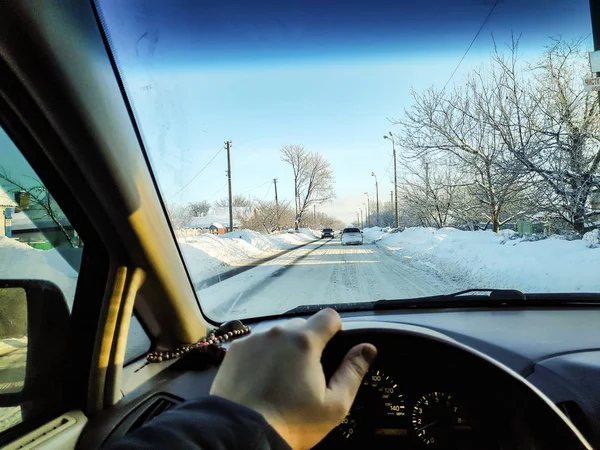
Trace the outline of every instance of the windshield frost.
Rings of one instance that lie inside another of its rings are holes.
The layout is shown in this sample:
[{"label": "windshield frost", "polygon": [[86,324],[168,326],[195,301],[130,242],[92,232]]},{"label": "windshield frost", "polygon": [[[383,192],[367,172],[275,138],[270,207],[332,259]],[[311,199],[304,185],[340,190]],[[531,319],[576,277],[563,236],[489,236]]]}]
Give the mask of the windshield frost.
[{"label": "windshield frost", "polygon": [[[215,320],[277,314],[305,304],[343,303],[427,296],[474,288],[518,289],[524,292],[600,292],[600,238],[600,135],[599,102],[589,61],[593,46],[588,2],[584,0],[562,1],[474,0],[418,2],[286,2],[285,8],[272,2],[225,2],[134,0],[100,0],[97,4],[123,81],[203,311]],[[344,236],[344,228],[358,228],[359,236]]]}]

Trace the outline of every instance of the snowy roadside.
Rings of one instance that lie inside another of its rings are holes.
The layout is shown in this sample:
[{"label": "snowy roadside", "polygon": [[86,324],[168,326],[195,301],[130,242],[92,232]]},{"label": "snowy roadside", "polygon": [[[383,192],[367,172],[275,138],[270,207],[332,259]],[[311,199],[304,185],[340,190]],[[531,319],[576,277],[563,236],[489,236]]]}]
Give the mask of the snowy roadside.
[{"label": "snowy roadside", "polygon": [[39,250],[10,238],[0,236],[0,279],[39,279],[54,282],[62,291],[70,307],[73,301],[78,274],[65,260],[57,250]]},{"label": "snowy roadside", "polygon": [[317,236],[314,232],[308,229],[300,229],[298,233],[283,233],[267,235],[248,230],[241,230],[221,235],[202,234],[197,236],[179,237],[178,241],[191,277],[194,282],[198,282],[208,278],[225,272],[235,267],[246,266],[284,251],[293,249],[299,246],[315,240]]},{"label": "snowy roadside", "polygon": [[421,265],[444,279],[466,288],[493,288],[516,289],[526,292],[600,292],[600,279],[598,272],[600,265],[600,248],[593,248],[588,239],[568,241],[555,236],[536,241],[530,241],[518,237],[513,231],[502,231],[498,234],[488,231],[462,231],[452,228],[435,229],[429,228],[410,228],[398,233],[388,233],[378,228],[364,229],[365,239],[373,242],[393,257],[412,264]]},{"label": "snowy roadside", "polygon": [[[191,237],[182,237],[178,238],[190,275],[195,282],[220,273],[226,272],[232,268],[247,265],[286,250],[290,250],[314,240],[318,237],[312,230],[301,229],[299,233],[290,234],[286,233],[267,235],[247,230],[242,230],[218,236],[207,234]],[[78,274],[65,260],[57,250],[40,250],[7,237],[0,237],[0,279],[37,279],[53,281],[62,291],[70,307],[74,297]]]}]

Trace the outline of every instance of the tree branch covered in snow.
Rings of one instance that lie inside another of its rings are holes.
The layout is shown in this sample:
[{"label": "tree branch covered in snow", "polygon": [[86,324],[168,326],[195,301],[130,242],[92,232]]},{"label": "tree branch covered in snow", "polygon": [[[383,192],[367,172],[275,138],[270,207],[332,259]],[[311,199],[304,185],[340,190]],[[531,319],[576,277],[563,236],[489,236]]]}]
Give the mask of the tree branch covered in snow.
[{"label": "tree branch covered in snow", "polygon": [[[459,221],[461,205],[468,205],[468,213],[491,223],[496,232],[503,223],[520,217],[545,215],[565,221],[577,232],[582,233],[597,226],[598,213],[592,209],[590,199],[600,188],[600,111],[598,93],[585,91],[581,81],[589,72],[587,56],[582,50],[581,42],[567,43],[561,40],[553,41],[540,61],[533,64],[521,61],[518,38],[513,38],[505,55],[496,46],[489,64],[469,73],[463,85],[445,92],[430,88],[420,93],[412,91],[413,104],[395,124],[401,127],[398,138],[404,149],[402,154],[410,164],[425,158],[430,162],[430,169],[438,165],[452,171],[441,178],[426,174],[422,164],[412,175],[411,182],[404,180],[404,206],[413,208],[423,223],[434,223],[441,227],[449,221]],[[459,197],[452,176],[466,186]]]},{"label": "tree branch covered in snow", "polygon": [[581,81],[589,72],[587,56],[581,47],[581,42],[568,43],[561,40],[554,40],[540,61],[524,72],[518,60],[518,40],[512,40],[507,57],[495,50],[492,60],[493,69],[487,73],[496,89],[496,97],[504,99],[497,110],[487,109],[484,119],[491,127],[500,133],[509,151],[522,166],[521,170],[530,173],[537,180],[535,196],[539,201],[539,209],[565,221],[581,234],[589,228],[586,223],[590,215],[589,201],[594,189],[600,188],[598,169],[600,162],[600,121],[597,93],[585,91]]}]

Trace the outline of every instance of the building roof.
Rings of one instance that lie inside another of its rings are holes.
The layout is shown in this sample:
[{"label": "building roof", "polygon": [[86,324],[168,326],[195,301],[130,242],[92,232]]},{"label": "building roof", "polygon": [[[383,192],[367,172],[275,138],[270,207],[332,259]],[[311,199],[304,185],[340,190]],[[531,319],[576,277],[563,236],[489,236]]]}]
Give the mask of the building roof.
[{"label": "building roof", "polygon": [[[229,217],[212,216],[208,216],[197,217],[193,217],[190,221],[188,228],[202,228],[207,229],[213,224],[217,225],[217,224],[224,228],[229,228]],[[234,216],[233,220],[233,224],[234,228],[239,226],[239,220]]]},{"label": "building roof", "polygon": [[211,227],[213,227],[221,229],[227,228],[224,225],[218,222],[215,222],[211,224]]},{"label": "building roof", "polygon": [[[32,220],[25,212],[22,211],[14,214],[12,220],[12,231],[23,231],[27,230],[29,231],[49,229],[57,227],[57,224],[48,216],[41,218]],[[64,217],[60,217],[58,220],[62,226],[70,227],[69,221]]]}]

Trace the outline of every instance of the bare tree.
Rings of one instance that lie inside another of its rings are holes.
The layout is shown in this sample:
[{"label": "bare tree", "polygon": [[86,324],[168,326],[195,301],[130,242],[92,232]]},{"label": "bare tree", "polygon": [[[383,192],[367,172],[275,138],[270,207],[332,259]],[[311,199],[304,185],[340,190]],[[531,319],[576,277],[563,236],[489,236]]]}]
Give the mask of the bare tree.
[{"label": "bare tree", "polygon": [[280,201],[278,205],[273,201],[255,200],[254,210],[254,214],[240,219],[240,227],[261,232],[272,233],[276,231],[285,223],[291,224],[294,220],[294,213],[289,202],[284,201]]},{"label": "bare tree", "polygon": [[[232,207],[253,207],[253,201],[249,198],[243,195],[233,195],[232,200]],[[227,196],[214,202],[214,207],[229,207],[229,200]]]},{"label": "bare tree", "polygon": [[281,150],[281,159],[292,167],[293,172],[294,186],[295,210],[296,217],[298,216],[299,208],[299,192],[305,176],[305,169],[306,161],[310,154],[305,148],[304,146],[291,144],[292,145],[285,145]]},{"label": "bare tree", "polygon": [[200,201],[192,202],[188,203],[187,207],[190,211],[192,217],[199,217],[208,212],[211,206],[210,202],[206,200],[202,200]]},{"label": "bare tree", "polygon": [[0,179],[4,185],[18,191],[24,192],[28,195],[31,206],[27,214],[30,220],[34,221],[46,218],[51,220],[64,236],[67,242],[73,247],[78,247],[78,242],[69,233],[64,224],[66,217],[47,189],[39,180],[32,178],[34,185],[30,187],[26,187],[23,183],[19,182],[8,174],[4,169],[0,169]]},{"label": "bare tree", "polygon": [[331,228],[335,230],[343,229],[344,223],[340,220],[323,212],[317,211],[315,213],[311,213],[306,215],[304,221],[304,225],[309,228],[316,230],[320,230],[324,228]]},{"label": "bare tree", "polygon": [[472,187],[472,182],[463,172],[460,165],[452,162],[448,157],[442,164],[429,162],[424,160],[420,161],[416,164],[405,164],[405,175],[400,183],[400,197],[403,213],[403,223],[413,225],[444,227],[462,220],[465,212],[469,207],[469,200],[468,189]]},{"label": "bare tree", "polygon": [[281,150],[281,159],[292,167],[294,179],[294,183],[296,210],[297,217],[301,220],[303,215],[307,212],[312,205],[321,203],[334,197],[333,186],[333,174],[330,163],[321,155],[315,152],[309,152],[303,146],[297,145],[286,145]]},{"label": "bare tree", "polygon": [[170,204],[172,205],[167,205],[167,208],[172,226],[176,229],[184,228],[189,226],[193,216],[192,210],[189,205]]},{"label": "bare tree", "polygon": [[598,171],[600,163],[600,119],[597,93],[584,91],[582,80],[589,72],[581,41],[567,43],[561,40],[554,40],[538,63],[531,68],[526,78],[518,60],[518,40],[513,40],[507,57],[496,50],[492,58],[496,69],[493,73],[497,96],[503,98],[502,107],[493,113],[486,111],[485,121],[500,132],[507,148],[522,165],[523,169],[537,178],[539,209],[563,220],[580,233],[596,227],[588,222],[594,213],[589,206],[590,197],[595,189],[600,188],[600,177]]},{"label": "bare tree", "polygon": [[500,134],[482,120],[483,114],[479,101],[482,91],[486,92],[491,87],[476,76],[471,76],[464,87],[455,89],[448,93],[437,91],[431,88],[420,94],[413,91],[414,104],[410,110],[406,111],[404,119],[394,122],[402,125],[401,141],[406,149],[407,156],[412,159],[427,157],[433,161],[445,160],[449,157],[458,164],[464,175],[470,179],[470,195],[474,198],[483,218],[492,225],[493,230],[497,232],[502,224],[512,219],[504,214],[507,206],[514,204],[517,199],[522,197],[522,192],[526,184],[526,178],[522,171],[512,169],[515,163],[508,152]]}]

